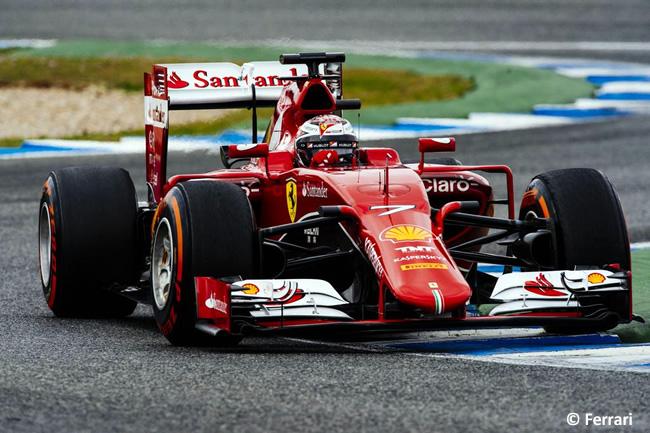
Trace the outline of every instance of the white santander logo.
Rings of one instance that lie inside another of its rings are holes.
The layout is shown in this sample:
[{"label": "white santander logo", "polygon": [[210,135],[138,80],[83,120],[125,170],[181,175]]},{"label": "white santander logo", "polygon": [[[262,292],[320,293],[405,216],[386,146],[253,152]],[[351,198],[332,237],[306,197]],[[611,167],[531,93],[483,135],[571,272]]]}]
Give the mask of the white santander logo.
[{"label": "white santander logo", "polygon": [[225,302],[211,297],[205,301],[205,305],[209,308],[214,309],[225,314],[227,314],[227,305]]}]

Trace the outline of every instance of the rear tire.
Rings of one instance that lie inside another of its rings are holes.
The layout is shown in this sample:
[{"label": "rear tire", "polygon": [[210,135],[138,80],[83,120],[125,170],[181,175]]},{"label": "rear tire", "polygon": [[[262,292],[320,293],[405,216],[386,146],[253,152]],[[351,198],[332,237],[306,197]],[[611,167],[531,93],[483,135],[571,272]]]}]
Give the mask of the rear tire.
[{"label": "rear tire", "polygon": [[[571,270],[578,266],[602,266],[618,263],[623,270],[631,270],[630,248],[625,219],[617,194],[608,179],[598,170],[578,168],[553,171],[536,176],[528,186],[521,205],[519,219],[528,219],[534,217],[549,218],[554,222],[556,234],[554,243],[548,252],[549,257],[553,258],[557,269]],[[560,333],[581,333],[603,331],[613,326],[605,325],[605,329],[590,327],[559,327],[549,326],[544,328],[547,332]],[[629,296],[626,294],[617,298],[610,309],[618,313],[621,318],[629,320]]]},{"label": "rear tire", "polygon": [[192,181],[175,185],[159,206],[152,245],[151,267],[153,310],[158,327],[172,344],[184,346],[196,345],[234,346],[242,339],[238,336],[226,335],[210,336],[196,329],[196,298],[194,276],[210,276],[215,278],[238,275],[245,278],[254,276],[257,251],[254,220],[250,204],[244,192],[238,187],[230,183],[215,181]]},{"label": "rear tire", "polygon": [[45,183],[39,209],[39,261],[42,285],[47,304],[57,317],[90,317],[94,318],[123,317],[130,315],[136,307],[136,302],[105,290],[114,284],[127,285],[137,282],[136,227],[137,200],[133,184],[128,173],[123,169],[111,167],[72,167],[51,172]]}]

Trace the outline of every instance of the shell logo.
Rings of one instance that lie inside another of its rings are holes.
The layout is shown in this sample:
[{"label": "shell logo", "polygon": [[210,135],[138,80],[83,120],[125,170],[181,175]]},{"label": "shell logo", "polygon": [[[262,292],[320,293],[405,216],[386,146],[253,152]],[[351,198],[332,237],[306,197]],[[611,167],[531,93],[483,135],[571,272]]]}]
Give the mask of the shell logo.
[{"label": "shell logo", "polygon": [[590,273],[587,278],[589,283],[596,284],[598,284],[604,282],[606,278],[605,276],[599,273]]},{"label": "shell logo", "polygon": [[411,241],[430,242],[433,236],[431,232],[419,226],[407,225],[401,225],[397,226],[393,226],[386,229],[380,234],[380,239],[383,241],[389,241],[396,243]]},{"label": "shell logo", "polygon": [[243,290],[244,295],[245,294],[252,295],[256,294],[260,291],[258,287],[256,285],[248,283],[249,284],[244,284],[242,287],[246,290]]}]

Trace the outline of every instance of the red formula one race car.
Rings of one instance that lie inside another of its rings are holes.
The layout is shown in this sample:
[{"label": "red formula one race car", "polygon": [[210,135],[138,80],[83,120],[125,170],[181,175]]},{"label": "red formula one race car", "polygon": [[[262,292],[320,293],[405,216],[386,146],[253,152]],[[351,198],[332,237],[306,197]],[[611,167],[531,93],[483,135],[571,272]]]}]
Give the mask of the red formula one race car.
[{"label": "red formula one race car", "polygon": [[[40,269],[47,304],[57,316],[124,316],[130,314],[138,301],[151,304],[158,327],[173,344],[235,344],[245,335],[287,335],[535,325],[559,332],[578,332],[608,329],[632,319],[630,250],[624,216],[613,186],[598,170],[573,168],[536,175],[527,188],[516,217],[512,170],[505,166],[465,166],[425,163],[425,153],[454,151],[454,138],[419,139],[420,164],[403,164],[395,149],[360,147],[353,126],[341,117],[342,110],[360,108],[360,100],[343,99],[342,53],[301,53],[280,56],[280,62],[184,64],[154,65],[152,74],[145,74],[147,201],[138,204],[132,181],[125,170],[109,167],[76,167],[53,171],[46,180],[39,211]],[[253,111],[253,143],[222,147],[224,168],[201,174],[166,176],[168,110],[247,107]],[[257,107],[276,107],[262,143],[256,143]],[[505,196],[494,196],[492,187],[478,172],[501,173],[508,183]],[[498,277],[479,271],[476,263],[501,264],[505,272]],[[495,206],[506,206],[508,218],[493,217]],[[487,244],[499,244],[499,248],[480,251]]]}]

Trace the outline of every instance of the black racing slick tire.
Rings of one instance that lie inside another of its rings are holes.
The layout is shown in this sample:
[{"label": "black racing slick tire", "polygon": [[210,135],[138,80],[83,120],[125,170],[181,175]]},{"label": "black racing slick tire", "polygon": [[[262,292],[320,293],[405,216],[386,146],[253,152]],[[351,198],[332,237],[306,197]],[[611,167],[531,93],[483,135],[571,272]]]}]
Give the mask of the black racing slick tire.
[{"label": "black racing slick tire", "polygon": [[197,310],[194,277],[199,276],[221,277],[236,276],[247,278],[254,276],[259,249],[251,206],[244,192],[238,187],[227,182],[211,181],[191,181],[179,184],[172,188],[160,205],[155,217],[152,247],[151,271],[153,310],[158,327],[172,344],[182,346],[233,346],[241,340],[239,336],[219,334],[214,337],[196,330]]},{"label": "black racing slick tire", "polygon": [[136,226],[137,200],[135,190],[129,174],[123,169],[111,167],[82,166],[52,171],[45,182],[39,208],[39,261],[42,287],[48,305],[55,315],[61,317],[86,317],[91,318],[124,317],[130,315],[136,307],[136,302],[105,290],[115,285],[123,286],[136,283],[138,279],[138,263],[136,255]]},{"label": "black racing slick tire", "polygon": [[[607,178],[599,171],[592,169],[577,168],[553,171],[538,175],[531,181],[524,194],[520,210],[520,219],[528,219],[532,217],[549,218],[554,222],[555,238],[548,254],[549,260],[555,263],[555,269],[571,270],[578,266],[591,266],[600,267],[616,264],[624,270],[631,270],[630,248],[625,217],[615,190]],[[553,333],[570,334],[603,331],[613,327],[617,323],[608,323],[596,328],[581,326],[545,326],[545,331]],[[629,319],[629,294],[623,293],[608,301],[608,309],[618,314],[621,319],[625,320]]]},{"label": "black racing slick tire", "polygon": [[607,178],[600,172],[593,169],[577,168],[553,171],[538,175],[530,183],[526,190],[521,204],[519,218],[524,219],[533,217],[549,218],[555,223],[556,237],[555,251],[551,253],[558,269],[572,269],[576,266],[600,266],[618,263],[622,269],[631,270],[630,249],[625,217],[615,190]]}]

